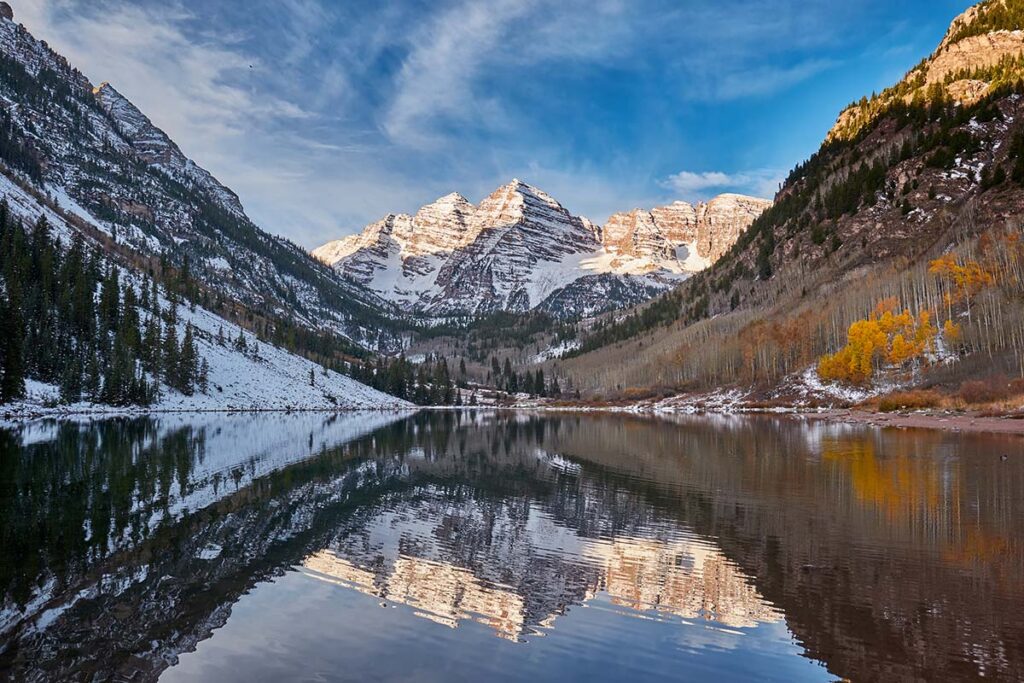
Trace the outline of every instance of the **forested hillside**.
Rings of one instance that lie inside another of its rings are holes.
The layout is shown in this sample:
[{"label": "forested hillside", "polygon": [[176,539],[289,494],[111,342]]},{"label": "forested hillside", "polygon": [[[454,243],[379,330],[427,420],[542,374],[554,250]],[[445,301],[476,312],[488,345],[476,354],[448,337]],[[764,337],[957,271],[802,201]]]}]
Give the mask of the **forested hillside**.
[{"label": "forested hillside", "polygon": [[[900,384],[970,376],[982,358],[990,372],[1020,375],[1024,353],[1024,314],[1019,267],[1024,184],[1024,40],[1016,30],[1022,2],[993,0],[956,21],[942,46],[895,87],[849,106],[815,156],[793,170],[775,201],[721,260],[668,295],[629,314],[608,318],[583,337],[580,349],[552,365],[588,391],[607,394],[632,388],[694,389],[727,386],[771,386],[810,368],[821,368],[825,379],[862,385],[884,377]],[[994,32],[993,40],[976,44],[971,37]],[[843,363],[862,366],[857,372],[836,368]],[[875,326],[888,314],[881,331]]]}]

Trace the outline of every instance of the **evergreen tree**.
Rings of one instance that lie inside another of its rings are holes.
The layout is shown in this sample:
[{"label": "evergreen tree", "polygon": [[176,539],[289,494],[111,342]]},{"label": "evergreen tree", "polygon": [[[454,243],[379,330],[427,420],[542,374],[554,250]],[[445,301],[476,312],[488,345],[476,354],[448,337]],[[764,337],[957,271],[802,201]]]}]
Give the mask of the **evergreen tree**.
[{"label": "evergreen tree", "polygon": [[169,304],[165,317],[164,335],[161,350],[161,367],[164,381],[167,385],[178,388],[178,378],[180,377],[179,358],[180,353],[176,331],[177,321],[176,306]]},{"label": "evergreen tree", "polygon": [[198,355],[195,343],[192,324],[187,323],[179,354],[177,378],[177,389],[187,396],[193,395],[195,379],[198,372]]},{"label": "evergreen tree", "polygon": [[0,302],[0,342],[3,354],[2,361],[3,374],[0,378],[0,403],[7,402],[25,397],[25,371],[23,347],[24,333],[20,307],[21,303],[15,282],[8,280],[8,294]]},{"label": "evergreen tree", "polygon": [[22,326],[22,312],[20,312],[20,303],[14,290],[8,285],[8,296],[0,297],[0,367],[3,371],[3,375],[0,379],[0,402],[6,402],[25,396],[25,360],[22,348],[24,333]]},{"label": "evergreen tree", "polygon": [[204,394],[208,393],[209,383],[208,377],[209,373],[209,365],[205,357],[201,361],[197,380],[197,384],[200,392]]}]

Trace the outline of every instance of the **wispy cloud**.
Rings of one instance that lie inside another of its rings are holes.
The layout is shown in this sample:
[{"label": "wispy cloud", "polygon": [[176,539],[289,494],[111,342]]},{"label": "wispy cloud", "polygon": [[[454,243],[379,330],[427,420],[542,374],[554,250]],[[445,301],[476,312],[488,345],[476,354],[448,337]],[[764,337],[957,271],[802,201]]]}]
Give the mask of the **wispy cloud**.
[{"label": "wispy cloud", "polygon": [[110,80],[120,92],[137,102],[160,102],[159,106],[149,112],[170,135],[198,153],[204,149],[216,148],[225,137],[242,135],[266,120],[301,119],[309,115],[294,103],[251,87],[262,65],[259,58],[232,45],[230,40],[217,42],[185,33],[184,24],[196,17],[178,5],[141,6],[130,2],[101,2],[86,6],[42,0],[19,10],[19,19],[38,35],[48,37],[74,63],[82,66],[94,81]]},{"label": "wispy cloud", "polygon": [[849,93],[814,93],[790,94],[809,83],[823,85],[822,73],[850,76],[852,63],[869,59],[883,66],[865,89],[903,68],[906,58],[863,47],[933,40],[945,21],[926,0],[903,3],[753,0],[444,0],[343,4],[332,0],[221,0],[215,3],[189,3],[184,0],[31,0],[15,5],[16,17],[96,81],[109,80],[183,147],[183,151],[239,193],[247,210],[261,226],[310,246],[352,231],[390,211],[408,211],[454,189],[478,198],[515,174],[544,188],[574,211],[599,221],[612,212],[678,198],[698,199],[729,190],[771,197],[782,172],[820,141],[820,130],[779,131],[789,113],[806,114],[809,99],[831,116],[850,99]]},{"label": "wispy cloud", "polygon": [[622,13],[624,6],[619,0],[497,0],[486,3],[463,0],[447,7],[409,37],[407,55],[396,78],[395,93],[384,116],[383,127],[392,140],[414,147],[428,147],[439,143],[438,124],[454,123],[491,129],[508,129],[514,124],[508,119],[500,97],[485,92],[476,86],[489,67],[519,66],[528,79],[527,68],[551,61],[604,59],[618,45],[614,37],[625,31],[625,26],[608,21]]},{"label": "wispy cloud", "polygon": [[733,72],[720,75],[718,79],[703,82],[699,88],[694,88],[690,93],[693,97],[716,101],[725,101],[749,97],[761,97],[771,95],[791,88],[808,79],[836,66],[837,61],[824,59],[813,59],[786,66],[773,66],[763,65],[746,68]]}]

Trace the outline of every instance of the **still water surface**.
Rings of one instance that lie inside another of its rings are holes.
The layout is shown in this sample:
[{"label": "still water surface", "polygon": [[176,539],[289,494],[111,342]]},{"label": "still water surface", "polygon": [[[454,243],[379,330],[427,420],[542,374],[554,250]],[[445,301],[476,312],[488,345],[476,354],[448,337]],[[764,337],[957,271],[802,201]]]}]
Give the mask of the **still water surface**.
[{"label": "still water surface", "polygon": [[758,418],[689,418],[668,422],[627,417],[478,413],[395,415],[172,416],[87,422],[42,422],[0,431],[0,673],[7,680],[256,681],[702,680],[1024,680],[1024,445],[1018,438],[814,424]]}]

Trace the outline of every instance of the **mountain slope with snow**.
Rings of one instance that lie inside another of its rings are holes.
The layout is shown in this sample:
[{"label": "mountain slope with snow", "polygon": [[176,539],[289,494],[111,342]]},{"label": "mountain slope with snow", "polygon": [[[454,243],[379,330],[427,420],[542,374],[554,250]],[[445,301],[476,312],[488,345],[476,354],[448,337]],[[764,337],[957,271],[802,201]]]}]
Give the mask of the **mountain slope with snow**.
[{"label": "mountain slope with snow", "polygon": [[89,212],[93,225],[123,250],[129,250],[138,258],[159,262],[161,268],[186,269],[210,291],[278,324],[332,332],[369,348],[395,348],[398,336],[390,325],[390,304],[320,264],[295,244],[264,232],[247,217],[236,195],[186,155],[151,119],[108,83],[95,87],[68,61],[11,19],[0,15],[0,114],[5,142],[0,148],[7,173],[31,183],[42,193],[71,202]]},{"label": "mountain slope with snow", "polygon": [[[186,326],[191,325],[198,354],[209,363],[208,390],[187,396],[166,385],[160,387],[160,398],[150,409],[178,411],[209,410],[389,410],[413,408],[410,404],[364,385],[355,380],[265,342],[259,342],[253,334],[203,308],[182,303],[177,306],[177,338],[184,338]],[[54,236],[67,246],[84,224],[98,226],[103,224],[67,197],[52,205],[0,173],[0,195],[11,213],[26,224],[33,224],[41,215],[47,219]],[[14,416],[41,413],[63,414],[105,412],[105,406],[85,402],[59,406],[59,387],[29,380],[26,400],[2,406],[2,413]],[[132,282],[137,292],[142,283],[141,272],[122,262],[125,282]],[[239,351],[233,343],[242,334],[247,339],[246,351]],[[87,243],[98,250],[102,245],[87,236]],[[169,301],[161,295],[160,307],[166,309]]]},{"label": "mountain slope with snow", "polygon": [[487,196],[476,207],[456,192],[420,209],[415,216],[394,213],[366,227],[362,232],[321,246],[312,254],[348,278],[406,309],[433,316],[541,309],[565,316],[577,316],[639,303],[671,287],[721,256],[770,202],[737,195],[724,195],[697,207],[681,202],[647,211],[640,209],[612,216],[603,228],[570,213],[548,194],[516,179]]}]

